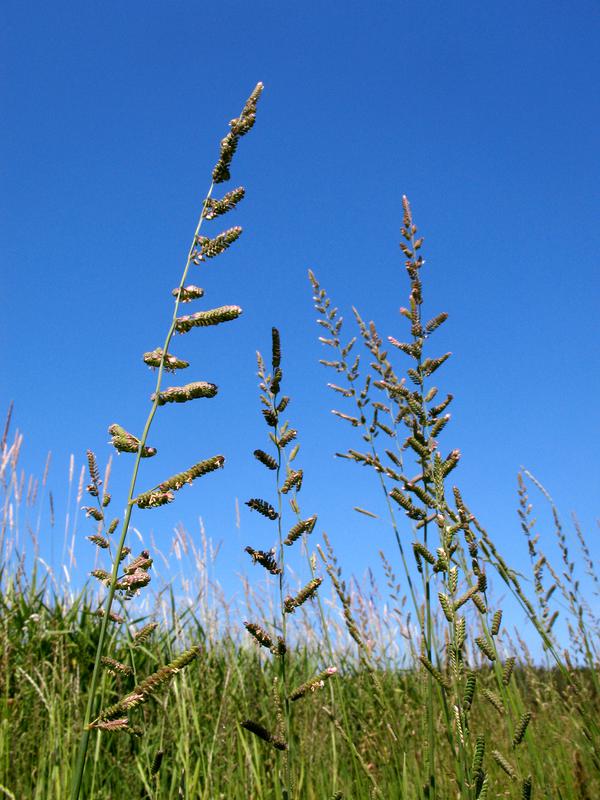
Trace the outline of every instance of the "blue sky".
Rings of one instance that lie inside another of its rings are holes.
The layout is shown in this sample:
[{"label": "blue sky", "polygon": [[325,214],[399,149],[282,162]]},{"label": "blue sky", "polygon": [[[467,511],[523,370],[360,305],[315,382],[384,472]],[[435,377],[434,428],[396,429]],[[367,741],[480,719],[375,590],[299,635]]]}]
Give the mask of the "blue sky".
[{"label": "blue sky", "polygon": [[[186,380],[205,379],[220,385],[219,399],[161,410],[151,440],[160,455],[143,466],[141,488],[212,454],[226,454],[227,469],[181,491],[171,508],[136,514],[134,525],[167,541],[179,519],[194,533],[201,515],[210,536],[224,543],[217,577],[232,590],[245,563],[244,544],[267,544],[263,520],[242,509],[241,531],[235,528],[235,500],[267,493],[264,475],[250,454],[267,442],[256,393],[255,350],[269,351],[271,325],[281,328],[291,421],[300,430],[303,511],[318,514],[349,574],[376,564],[378,547],[395,554],[387,526],[353,513],[354,504],[382,513],[378,488],[367,475],[332,454],[360,442],[328,412],[339,401],[328,393],[306,273],[312,267],[344,314],[350,335],[352,303],[385,334],[406,335],[398,308],[406,302],[407,282],[398,248],[402,194],[408,195],[425,241],[425,310],[451,313],[432,348],[455,353],[440,375],[440,387],[456,397],[442,446],[461,449],[463,457],[457,479],[474,509],[519,567],[527,563],[516,515],[516,472],[523,463],[547,485],[566,518],[575,509],[589,534],[592,554],[600,555],[595,520],[600,472],[598,461],[598,150],[599,14],[595,2],[251,3],[19,3],[7,0],[2,24],[2,312],[0,319],[4,379],[0,388],[0,410],[15,400],[15,422],[25,435],[24,465],[40,474],[47,450],[54,451],[50,484],[60,510],[70,453],[81,463],[87,447],[108,458],[107,426],[115,420],[136,433],[144,422],[154,381],[139,357],[162,342],[171,312],[170,289],[176,286],[225,128],[258,79],[266,84],[255,129],[241,144],[228,187],[245,184],[248,197],[224,222],[244,226],[244,235],[229,252],[192,277],[206,289],[206,307],[234,303],[245,309],[237,323],[188,335],[175,349],[193,362]],[[122,455],[113,473],[116,514],[132,464]]]}]

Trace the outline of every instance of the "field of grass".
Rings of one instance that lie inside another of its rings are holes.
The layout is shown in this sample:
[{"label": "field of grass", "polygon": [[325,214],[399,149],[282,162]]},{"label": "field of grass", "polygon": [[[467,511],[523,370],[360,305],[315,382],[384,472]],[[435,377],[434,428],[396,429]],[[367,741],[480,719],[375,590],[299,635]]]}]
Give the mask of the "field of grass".
[{"label": "field of grass", "polygon": [[[383,336],[355,313],[355,338],[314,274],[310,274],[320,332],[341,423],[347,425],[352,446],[339,455],[360,466],[384,491],[392,534],[391,552],[379,555],[386,581],[348,579],[327,538],[316,533],[317,510],[302,508],[299,434],[289,416],[280,333],[273,328],[269,357],[258,356],[259,402],[265,425],[264,449],[255,449],[256,467],[272,474],[271,498],[251,497],[245,502],[279,544],[272,552],[246,547],[253,577],[240,601],[229,601],[207,575],[210,548],[205,540],[199,551],[183,528],[177,534],[194,568],[183,593],[153,584],[153,552],[136,549],[129,523],[137,508],[155,508],[174,501],[177,490],[224,465],[220,454],[186,468],[141,494],[136,483],[142,460],[156,456],[148,438],[158,410],[166,404],[214,397],[218,387],[201,381],[164,389],[163,378],[189,366],[169,352],[172,336],[235,321],[242,310],[233,305],[181,315],[180,304],[201,300],[204,291],[185,282],[191,265],[200,266],[235,243],[242,229],[233,227],[211,237],[200,234],[201,226],[233,210],[245,192],[240,188],[214,200],[213,188],[226,181],[240,139],[252,129],[262,87],[259,83],[225,137],[174,300],[173,318],[162,347],[143,356],[157,374],[152,409],[137,436],[114,424],[109,428],[113,447],[132,458],[133,472],[123,520],[111,519],[111,502],[94,453],[87,451],[88,481],[68,491],[86,502],[90,543],[109,563],[108,570],[97,566],[77,594],[66,580],[71,544],[67,522],[61,574],[39,570],[40,483],[26,480],[18,462],[22,438],[6,425],[0,455],[1,526],[0,540],[0,796],[11,798],[171,798],[308,799],[395,798],[403,799],[600,798],[600,717],[598,580],[584,531],[576,524],[567,532],[545,488],[525,470],[519,477],[518,513],[531,560],[531,581],[525,581],[467,505],[456,482],[461,451],[443,454],[439,443],[453,396],[440,397],[432,377],[448,358],[429,344],[447,315],[424,316],[423,244],[406,197],[403,204],[402,239],[408,286],[405,341]],[[555,560],[538,534],[529,494],[541,496],[553,518]],[[497,604],[498,587],[527,621],[536,641],[527,640]],[[311,580],[296,586],[293,564],[305,563]]]},{"label": "field of grass", "polygon": [[[135,666],[136,676],[146,676],[194,644],[201,645],[200,656],[175,678],[169,691],[151,701],[135,719],[143,736],[98,732],[81,796],[93,798],[282,798],[282,790],[277,778],[279,752],[241,728],[240,721],[251,718],[264,723],[273,717],[273,682],[277,672],[272,661],[243,639],[243,631],[228,623],[229,635],[221,635],[219,622],[257,612],[251,597],[248,609],[216,608],[218,592],[207,600],[205,587],[197,586],[186,611],[177,614],[167,596],[152,615],[160,624],[151,638],[132,655],[126,639],[115,643],[114,657]],[[337,609],[328,610],[327,633],[334,641],[335,653],[325,652],[319,615],[305,614],[299,622],[298,641],[289,658],[290,682],[295,685],[333,659],[339,670],[335,680],[297,704],[293,710],[294,798],[356,797],[417,798],[427,796],[427,722],[428,674],[416,662],[416,643],[407,638],[406,616],[392,586],[382,588],[374,599],[372,587],[353,587],[352,600],[356,623],[368,648],[363,654],[346,632]],[[72,765],[79,737],[98,634],[97,606],[90,589],[75,598],[61,598],[24,577],[4,573],[0,601],[2,667],[1,671],[0,788],[7,798],[63,798],[69,795]],[[565,676],[560,669],[535,666],[528,652],[508,639],[504,641],[518,656],[508,690],[487,665],[475,668],[476,688],[465,737],[485,736],[488,797],[523,797],[522,779],[533,775],[535,797],[596,798],[600,792],[596,755],[586,729],[586,717],[597,718],[600,711],[597,688],[589,669],[573,667]],[[437,797],[459,797],[456,773],[457,728],[455,720],[447,718],[447,704],[439,702],[435,720]],[[108,705],[128,690],[137,678],[106,676],[101,687],[102,705]],[[514,749],[511,738],[522,707],[533,714],[523,744]],[[494,750],[506,756],[519,778],[510,778],[493,757]],[[163,761],[155,775],[152,768],[160,757]]]}]

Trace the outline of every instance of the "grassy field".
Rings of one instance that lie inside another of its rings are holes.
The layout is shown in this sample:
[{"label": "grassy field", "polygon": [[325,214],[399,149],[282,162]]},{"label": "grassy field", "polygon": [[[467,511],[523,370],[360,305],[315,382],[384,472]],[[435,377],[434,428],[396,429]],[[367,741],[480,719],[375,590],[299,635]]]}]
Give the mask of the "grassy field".
[{"label": "grassy field", "polygon": [[[144,735],[98,732],[82,794],[91,798],[282,798],[282,790],[277,778],[279,752],[243,729],[239,722],[251,718],[265,723],[273,717],[276,664],[244,640],[241,629],[221,637],[203,591],[190,605],[200,616],[173,614],[168,598],[154,616],[162,621],[149,641],[132,655],[126,639],[115,643],[114,657],[135,666],[136,676],[105,677],[101,686],[102,706],[113,702],[135,683],[137,675],[148,675],[194,644],[200,644],[200,656],[175,678],[169,691],[153,699],[135,718]],[[318,616],[307,613],[300,622],[299,643],[289,656],[290,682],[295,685],[333,660],[339,669],[336,678],[293,707],[294,798],[330,798],[340,791],[343,797],[423,798],[428,781],[428,675],[415,661],[414,644],[402,638],[406,621],[400,598],[376,605],[355,587],[352,598],[355,620],[369,648],[363,654],[348,636],[338,613],[330,613],[326,631],[336,642],[334,653],[323,652],[323,637]],[[5,796],[17,798],[67,798],[98,635],[91,590],[68,602],[25,580],[3,574],[1,599],[2,641],[0,759],[0,787]],[[475,668],[476,688],[464,738],[486,737],[484,760],[490,797],[523,797],[522,778],[534,776],[534,796],[552,798],[598,798],[600,787],[595,751],[586,729],[586,717],[600,714],[597,687],[588,668],[572,668],[565,676],[558,667],[550,669],[533,666],[527,651],[516,649],[518,660],[507,688],[487,665]],[[457,727],[453,711],[436,687],[436,788],[438,797],[460,797],[456,772]],[[523,744],[513,748],[511,739],[522,708],[533,714]],[[406,644],[407,656],[401,666],[392,648],[397,636]],[[518,777],[510,777],[493,756],[494,750],[505,756]],[[223,607],[222,617],[238,615]],[[161,769],[152,774],[159,757]]]},{"label": "grassy field", "polygon": [[[496,641],[503,665],[487,660],[473,643],[465,649],[460,718],[444,687],[434,681],[435,789],[429,786],[431,733],[427,714],[432,678],[420,661],[419,629],[411,623],[410,604],[387,562],[388,585],[346,583],[324,541],[321,545],[335,583],[324,592],[320,609],[314,601],[296,612],[294,640],[288,651],[288,681],[294,686],[333,663],[339,672],[325,685],[292,705],[293,798],[410,798],[471,796],[466,781],[461,792],[457,764],[461,736],[475,758],[478,741],[485,741],[484,759],[487,797],[526,797],[528,776],[532,776],[533,797],[594,799],[600,792],[595,733],[591,724],[600,711],[597,677],[587,664],[579,617],[588,619],[583,630],[595,657],[599,630],[585,604],[569,616],[572,639],[559,664],[532,656],[525,641],[503,628]],[[250,639],[239,619],[277,616],[276,599],[265,606],[265,596],[276,597],[276,577],[247,590],[244,607],[230,604],[207,576],[210,547],[206,541],[194,556],[195,576],[185,598],[157,590],[140,609],[132,602],[119,604],[130,624],[113,631],[110,655],[135,671],[131,675],[102,674],[100,706],[111,705],[141,680],[191,647],[199,646],[197,658],[135,714],[135,732],[97,731],[82,790],[82,797],[209,798],[284,798],[279,750],[243,729],[240,723],[252,718],[267,727],[277,713],[277,663]],[[9,502],[5,502],[3,565],[0,584],[1,664],[0,793],[9,798],[67,798],[99,635],[98,590],[90,584],[78,595],[28,571],[7,538]],[[19,461],[4,458],[3,485],[6,501],[13,496]],[[153,620],[158,626],[144,643],[133,647],[132,632]],[[533,715],[522,743],[513,746],[515,728],[525,711]],[[476,685],[469,712],[465,712],[465,676],[473,675]],[[434,621],[435,641],[444,642],[447,621],[439,612]],[[474,606],[468,615],[470,632],[484,632]],[[508,652],[517,657],[509,682],[504,681]],[[589,553],[584,547],[581,566],[585,567]],[[449,664],[443,675],[453,677]]]},{"label": "grassy field", "polygon": [[[85,502],[89,542],[99,560],[84,587],[74,594],[68,579],[76,526],[67,520],[61,570],[47,571],[39,551],[45,481],[26,480],[18,462],[23,438],[6,424],[0,455],[1,526],[0,533],[0,795],[10,798],[173,798],[308,799],[395,798],[414,800],[600,797],[600,715],[598,581],[586,536],[578,524],[566,531],[546,489],[526,471],[519,475],[518,514],[531,561],[529,580],[521,576],[467,505],[455,480],[461,451],[444,454],[439,443],[453,395],[440,398],[432,378],[451,354],[438,354],[429,342],[448,315],[424,316],[423,244],[406,197],[403,201],[402,243],[409,289],[404,316],[406,341],[385,337],[355,313],[355,328],[348,334],[337,309],[314,274],[310,274],[319,329],[341,424],[348,425],[352,446],[339,455],[361,467],[384,491],[393,552],[380,555],[385,581],[347,579],[327,537],[316,534],[317,511],[302,508],[303,473],[296,429],[288,415],[280,332],[273,327],[269,357],[258,356],[259,412],[265,421],[264,449],[255,449],[256,468],[272,475],[270,500],[253,496],[245,501],[278,546],[268,551],[246,547],[253,578],[244,586],[244,601],[230,602],[208,576],[211,548],[180,529],[175,549],[185,549],[192,567],[183,592],[153,582],[153,555],[129,535],[133,513],[171,503],[179,489],[224,466],[219,453],[169,477],[147,492],[136,488],[141,460],[157,455],[148,438],[157,412],[165,405],[216,396],[217,386],[198,381],[165,389],[162,378],[190,366],[169,352],[172,337],[235,321],[242,310],[233,305],[181,315],[180,304],[201,300],[205,291],[185,282],[190,268],[218,256],[236,242],[242,230],[235,226],[210,237],[200,233],[201,226],[233,210],[245,191],[240,187],[215,200],[212,190],[227,179],[239,141],[253,126],[262,85],[257,86],[224,138],[174,301],[173,316],[162,347],[143,355],[156,377],[151,409],[137,437],[116,424],[109,428],[113,449],[132,458],[132,477],[123,520],[111,517],[111,501],[94,453],[87,451],[87,481],[70,482],[69,501]],[[534,491],[547,504],[555,531],[552,546],[538,535],[530,495]],[[298,586],[293,566],[302,562],[311,578]],[[509,609],[528,621],[528,633],[516,629]],[[496,601],[500,593],[511,601],[505,614]]]}]

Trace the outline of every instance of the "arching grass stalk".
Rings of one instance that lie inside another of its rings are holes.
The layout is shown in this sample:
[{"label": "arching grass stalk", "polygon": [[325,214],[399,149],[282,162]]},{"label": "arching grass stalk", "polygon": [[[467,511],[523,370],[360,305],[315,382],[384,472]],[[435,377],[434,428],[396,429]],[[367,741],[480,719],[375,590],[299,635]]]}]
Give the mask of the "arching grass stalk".
[{"label": "arching grass stalk", "polygon": [[[171,502],[174,498],[173,491],[224,464],[224,458],[219,456],[203,461],[163,482],[153,489],[136,496],[136,485],[141,459],[156,454],[156,449],[147,447],[147,439],[158,408],[166,403],[183,402],[202,397],[213,397],[217,392],[217,387],[210,383],[198,382],[161,391],[164,373],[188,367],[188,362],[178,359],[169,353],[169,346],[175,333],[183,334],[195,327],[203,327],[233,320],[242,312],[238,306],[226,306],[185,316],[179,316],[179,305],[202,297],[204,293],[199,287],[185,285],[190,267],[194,264],[199,265],[223,252],[240,236],[241,228],[235,226],[211,239],[200,235],[203,221],[216,218],[231,210],[244,196],[244,188],[235,189],[219,200],[212,199],[214,185],[229,180],[231,163],[239,141],[254,125],[257,103],[264,86],[259,82],[248,99],[239,117],[230,122],[231,129],[221,142],[219,159],[214,167],[210,186],[206,195],[178,286],[173,292],[175,298],[172,318],[162,347],[144,355],[145,364],[158,370],[152,404],[139,439],[116,424],[109,429],[113,444],[118,451],[136,453],[119,540],[115,552],[110,577],[96,575],[108,588],[87,702],[83,729],[72,779],[71,800],[77,800],[80,794],[85,768],[91,723],[95,716],[97,690],[113,600],[117,591],[134,592],[140,587],[134,577],[135,571],[125,570],[125,576],[118,577],[134,505],[140,508],[152,508]],[[95,543],[104,548],[104,538],[100,537]],[[102,511],[94,518],[102,520]]]}]

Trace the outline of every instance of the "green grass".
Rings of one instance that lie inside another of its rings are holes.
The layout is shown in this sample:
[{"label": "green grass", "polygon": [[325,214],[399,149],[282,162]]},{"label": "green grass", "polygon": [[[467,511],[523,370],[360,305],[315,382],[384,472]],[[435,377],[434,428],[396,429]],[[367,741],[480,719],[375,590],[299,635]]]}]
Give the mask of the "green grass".
[{"label": "green grass", "polygon": [[[135,657],[138,674],[148,674],[193,642],[204,643],[201,657],[178,676],[169,692],[145,706],[137,721],[144,729],[144,736],[100,733],[90,755],[92,763],[83,788],[83,797],[220,798],[277,798],[283,796],[272,778],[277,753],[241,729],[239,722],[249,717],[265,723],[272,717],[272,681],[279,667],[248,644],[241,646],[241,630],[212,643],[204,638],[209,621],[187,617],[183,629],[161,626],[148,645]],[[91,612],[96,607],[87,593],[71,602],[56,596],[48,603],[40,586],[10,587],[5,580],[1,597],[0,787],[9,798],[64,798],[69,792],[72,760],[77,744],[99,631]],[[333,705],[327,692],[316,692],[294,708],[295,759],[304,766],[297,772],[296,798],[326,798],[341,790],[345,797],[370,797],[374,786],[382,797],[420,798],[426,779],[426,718],[427,676],[413,664],[396,669],[381,655],[373,655],[373,670],[387,701],[383,718],[371,670],[360,663],[350,641],[336,653],[338,666]],[[537,751],[543,759],[543,784],[535,786],[537,797],[592,798],[600,796],[600,782],[574,702],[584,702],[591,713],[600,714],[600,704],[588,669],[575,670],[573,677],[579,700],[559,669],[544,669],[521,663],[512,678],[534,719],[516,759],[502,715],[481,695],[482,685],[496,690],[491,669],[479,670],[471,728],[487,733],[489,750],[497,749],[518,766],[520,776],[537,773]],[[317,646],[318,619],[304,618],[308,645],[295,649],[289,661],[290,682],[301,682],[323,664],[324,655]],[[437,753],[437,790],[440,797],[454,797],[455,771],[445,720],[436,719]],[[491,759],[487,759],[493,797],[520,797],[520,783],[509,779]],[[394,631],[385,632],[391,621],[379,615],[368,620],[370,631],[382,631],[372,649],[388,647]],[[103,686],[103,704],[113,702],[132,684],[126,678]],[[152,778],[151,767],[158,751],[165,753],[159,773]],[[119,643],[116,655],[127,659],[127,645]],[[394,742],[385,723],[392,723],[399,741]],[[343,629],[335,631],[343,642]]]}]

